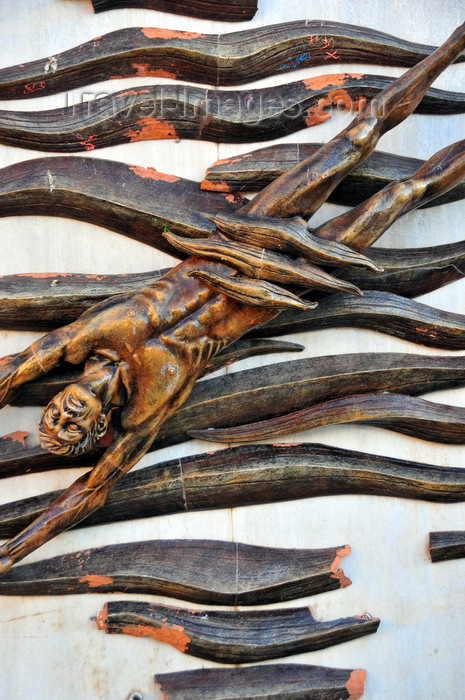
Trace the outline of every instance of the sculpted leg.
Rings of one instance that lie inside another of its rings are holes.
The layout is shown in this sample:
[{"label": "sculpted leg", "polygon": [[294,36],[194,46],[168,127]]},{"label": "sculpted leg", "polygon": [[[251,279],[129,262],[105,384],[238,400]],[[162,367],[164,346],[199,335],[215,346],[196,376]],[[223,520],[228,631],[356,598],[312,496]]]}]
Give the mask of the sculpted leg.
[{"label": "sculpted leg", "polygon": [[413,112],[425,92],[436,78],[465,48],[465,24],[457,28],[448,40],[428,57],[413,67],[396,80],[363,109],[347,128],[316,152],[270,184],[238,212],[259,217],[273,217],[284,218],[298,215],[310,217],[327,199],[329,195],[347,174],[371,153],[382,135],[397,125]]},{"label": "sculpted leg", "polygon": [[[113,446],[109,448],[97,465],[92,470],[75,481],[54,504],[19,534],[0,546],[0,575],[6,572],[15,563],[54,537],[82,520],[93,511],[104,504],[109,492],[113,487],[147,451],[153,438],[152,434],[142,439],[131,434],[127,434]],[[122,466],[117,466],[120,461]]]},{"label": "sculpted leg", "polygon": [[341,215],[326,222],[312,233],[326,239],[342,242],[356,250],[362,250],[376,241],[389,227],[402,214],[427,202],[452,188],[465,178],[465,140],[447,147],[438,152],[430,159],[410,178],[392,183],[361,204]]}]

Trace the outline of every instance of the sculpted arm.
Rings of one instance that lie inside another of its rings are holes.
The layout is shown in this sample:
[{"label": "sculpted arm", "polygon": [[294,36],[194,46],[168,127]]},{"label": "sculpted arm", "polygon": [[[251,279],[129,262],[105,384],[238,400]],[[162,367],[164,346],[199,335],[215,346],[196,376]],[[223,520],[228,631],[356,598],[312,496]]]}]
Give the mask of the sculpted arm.
[{"label": "sculpted arm", "polygon": [[69,360],[78,363],[84,360],[86,356],[84,337],[81,343],[83,354],[81,359],[78,352],[74,351],[76,356],[71,359],[68,352],[70,343],[82,329],[79,321],[47,334],[35,342],[25,350],[11,357],[0,361],[0,408],[7,404],[18,387],[49,372],[63,361]]}]

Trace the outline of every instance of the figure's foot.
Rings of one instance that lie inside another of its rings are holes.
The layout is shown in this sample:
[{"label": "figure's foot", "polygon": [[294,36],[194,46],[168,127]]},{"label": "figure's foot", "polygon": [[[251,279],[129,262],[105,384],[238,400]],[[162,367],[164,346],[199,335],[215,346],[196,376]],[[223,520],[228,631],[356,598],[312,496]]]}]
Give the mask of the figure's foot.
[{"label": "figure's foot", "polygon": [[14,561],[4,548],[0,548],[0,576],[7,572],[13,565]]}]

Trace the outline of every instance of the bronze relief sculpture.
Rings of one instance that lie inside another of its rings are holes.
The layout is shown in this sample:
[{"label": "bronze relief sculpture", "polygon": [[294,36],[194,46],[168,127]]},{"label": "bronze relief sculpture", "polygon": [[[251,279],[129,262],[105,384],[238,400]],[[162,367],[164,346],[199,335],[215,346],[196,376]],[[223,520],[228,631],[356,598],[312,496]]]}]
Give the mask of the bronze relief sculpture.
[{"label": "bronze relief sculpture", "polygon": [[231,214],[212,217],[216,228],[207,239],[184,239],[166,230],[165,235],[170,244],[192,255],[157,282],[93,306],[77,320],[49,334],[0,366],[1,403],[5,406],[21,386],[51,371],[63,361],[86,365],[79,379],[59,393],[48,405],[41,422],[42,444],[61,454],[78,454],[91,448],[104,434],[112,414],[120,413],[118,435],[90,472],[76,481],[50,508],[2,547],[1,568],[2,573],[53,536],[80,521],[104,503],[112,486],[146,453],[163,423],[183,404],[211,357],[252,328],[274,317],[283,307],[311,308],[315,301],[302,301],[290,287],[359,293],[356,286],[319,268],[352,265],[379,268],[359,252],[374,242],[399,215],[453,188],[463,177],[465,161],[463,141],[441,150],[408,179],[390,184],[357,207],[310,232],[305,220],[317,210],[346,175],[371,154],[381,136],[408,116],[418,105],[425,91],[441,71],[459,56],[465,46],[465,27],[461,27],[435,52],[384,89],[373,104],[368,104],[344,131],[271,183],[252,200]]}]

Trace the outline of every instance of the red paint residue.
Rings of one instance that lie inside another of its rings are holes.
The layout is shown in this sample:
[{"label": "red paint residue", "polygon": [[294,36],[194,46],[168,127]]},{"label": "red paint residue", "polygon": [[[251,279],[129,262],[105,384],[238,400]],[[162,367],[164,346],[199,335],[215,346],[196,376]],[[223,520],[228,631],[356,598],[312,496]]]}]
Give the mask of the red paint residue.
[{"label": "red paint residue", "polygon": [[38,82],[34,82],[27,84],[24,85],[24,94],[32,93],[34,92],[45,88],[45,83],[44,81],[40,81]]},{"label": "red paint residue", "polygon": [[87,583],[90,588],[97,588],[105,585],[114,583],[113,578],[108,576],[90,575],[85,575],[79,579],[79,583]]},{"label": "red paint residue", "polygon": [[171,625],[164,627],[156,628],[146,625],[139,625],[135,626],[121,627],[121,633],[139,637],[148,636],[158,641],[169,644],[181,652],[185,652],[191,640],[185,632],[183,627],[179,625]]},{"label": "red paint residue", "polygon": [[362,669],[356,669],[351,672],[348,682],[346,684],[346,688],[349,693],[349,697],[348,700],[357,700],[363,695],[364,689],[364,684],[366,677],[366,671]]},{"label": "red paint residue", "polygon": [[337,550],[335,559],[333,561],[331,567],[331,578],[339,579],[341,588],[351,585],[351,581],[345,574],[343,570],[339,568],[340,562],[342,557],[350,554],[351,550],[350,546],[346,544],[346,546]]},{"label": "red paint residue", "polygon": [[[19,431],[14,432],[7,435],[3,436],[2,440],[6,440],[8,439],[14,442],[20,443],[24,448],[26,447],[25,440],[28,434],[27,432]],[[4,358],[0,358],[0,364],[3,364]]]},{"label": "red paint residue", "polygon": [[119,97],[131,95],[132,96],[137,96],[137,95],[150,93],[150,89],[146,88],[139,88],[137,89],[129,89],[118,94]]},{"label": "red paint residue", "polygon": [[349,110],[353,107],[353,101],[349,94],[346,90],[340,88],[340,89],[333,90],[329,90],[327,100],[328,100],[328,104],[332,104],[339,107],[339,108],[343,107],[344,109]]},{"label": "red paint residue", "polygon": [[216,182],[212,182],[205,178],[201,183],[200,189],[210,191],[227,192],[232,191],[230,187],[226,182],[222,181]]},{"label": "red paint residue", "polygon": [[134,75],[138,77],[159,77],[163,78],[176,79],[177,75],[176,74],[163,69],[159,69],[151,67],[150,64],[145,64],[133,63],[131,64],[134,69]]},{"label": "red paint residue", "polygon": [[8,363],[11,360],[16,356],[14,355],[10,355],[6,356],[0,357],[0,365]]},{"label": "red paint residue", "polygon": [[353,78],[357,79],[361,79],[364,74],[343,73],[338,74],[327,74],[311,78],[304,79],[302,82],[307,89],[318,90],[324,89],[330,86],[343,86],[348,80]]},{"label": "red paint residue", "polygon": [[331,119],[331,115],[329,113],[323,112],[319,105],[315,105],[307,108],[307,116],[304,121],[305,121],[306,126],[310,127]]},{"label": "red paint residue", "polygon": [[145,140],[172,139],[177,139],[177,134],[174,125],[167,121],[165,121],[152,117],[139,120],[135,125],[133,129],[130,129],[124,133],[130,142],[135,142]]},{"label": "red paint residue", "polygon": [[89,136],[86,138],[82,135],[78,133],[76,137],[79,141],[80,145],[84,146],[85,150],[89,151],[90,150],[95,150],[95,145],[91,142],[95,139],[94,135]]},{"label": "red paint residue", "polygon": [[169,174],[158,172],[155,168],[151,167],[145,167],[133,165],[128,168],[133,171],[137,175],[142,178],[146,179],[150,179],[158,181],[175,182],[180,180],[180,178],[176,176]]},{"label": "red paint residue", "polygon": [[168,39],[172,38],[191,39],[200,38],[204,38],[207,36],[204,34],[194,32],[173,30],[160,28],[151,28],[145,27],[141,28],[141,32],[148,38],[163,38]]},{"label": "red paint residue", "polygon": [[[14,276],[18,277],[37,278],[45,278],[73,277],[75,276],[80,277],[80,275],[75,275],[75,273],[19,273]],[[83,275],[83,277],[87,279],[95,279],[100,281],[106,278],[106,275],[88,274]]]},{"label": "red paint residue", "polygon": [[228,202],[233,203],[235,203],[237,200],[236,195],[232,194],[230,194],[225,197],[225,198]]},{"label": "red paint residue", "polygon": [[108,633],[107,622],[108,608],[107,604],[104,604],[103,608],[98,611],[96,618],[96,624],[99,630],[103,630]]}]

